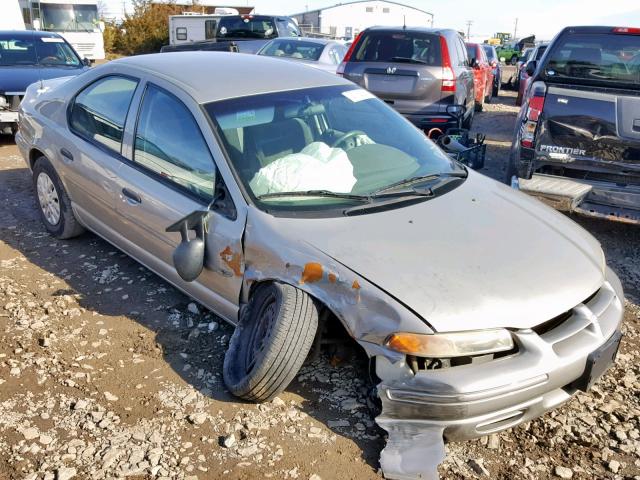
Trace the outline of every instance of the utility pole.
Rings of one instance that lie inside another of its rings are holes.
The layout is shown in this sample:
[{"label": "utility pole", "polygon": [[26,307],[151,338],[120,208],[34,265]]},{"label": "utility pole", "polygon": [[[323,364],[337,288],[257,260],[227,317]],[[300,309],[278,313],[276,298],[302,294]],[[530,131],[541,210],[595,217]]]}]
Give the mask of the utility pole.
[{"label": "utility pole", "polygon": [[472,20],[468,20],[466,23],[467,27],[467,40],[470,40],[470,29],[473,22]]},{"label": "utility pole", "polygon": [[514,41],[517,37],[517,32],[518,22],[518,18],[515,19],[514,34]]}]

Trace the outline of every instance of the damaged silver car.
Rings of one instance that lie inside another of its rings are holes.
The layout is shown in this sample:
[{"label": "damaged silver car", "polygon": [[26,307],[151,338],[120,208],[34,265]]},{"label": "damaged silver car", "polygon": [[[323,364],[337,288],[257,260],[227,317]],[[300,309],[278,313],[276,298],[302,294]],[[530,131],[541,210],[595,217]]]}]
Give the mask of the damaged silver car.
[{"label": "damaged silver car", "polygon": [[607,266],[599,243],[575,223],[537,201],[454,162],[384,102],[342,78],[302,66],[262,57],[208,52],[192,52],[132,57],[104,64],[74,79],[47,81],[29,88],[22,104],[17,143],[31,171],[44,227],[57,238],[70,238],[89,228],[237,327],[224,362],[224,379],[230,391],[243,399],[266,401],[285,389],[303,363],[323,322],[336,319],[373,361],[382,408],[376,422],[390,434],[380,462],[387,478],[432,478],[444,454],[444,440],[462,440],[489,434],[534,418],[585,390],[610,366],[618,349],[624,300],[620,281]]}]

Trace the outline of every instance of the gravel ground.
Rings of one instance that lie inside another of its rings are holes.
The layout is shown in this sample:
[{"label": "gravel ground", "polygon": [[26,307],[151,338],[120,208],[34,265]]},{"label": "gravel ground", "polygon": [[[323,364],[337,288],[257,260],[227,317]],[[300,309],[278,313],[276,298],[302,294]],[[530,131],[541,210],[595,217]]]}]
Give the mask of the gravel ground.
[{"label": "gravel ground", "polygon": [[[378,459],[385,438],[367,410],[366,364],[353,348],[330,351],[305,367],[286,392],[269,404],[255,405],[237,401],[226,392],[222,381],[222,359],[232,329],[131,259],[90,233],[69,241],[56,241],[45,232],[37,216],[28,173],[11,138],[0,137],[0,268],[0,479],[164,478],[168,479],[275,478],[314,480],[380,478]],[[575,217],[602,242],[611,267],[621,276],[628,297],[624,338],[617,364],[588,394],[580,394],[563,408],[509,431],[475,441],[447,444],[448,456],[441,468],[442,478],[640,478],[640,359],[638,333],[640,325],[640,279],[639,228]],[[475,128],[488,136],[487,175],[499,178],[506,159],[516,112],[513,93],[506,92],[476,118]]]}]

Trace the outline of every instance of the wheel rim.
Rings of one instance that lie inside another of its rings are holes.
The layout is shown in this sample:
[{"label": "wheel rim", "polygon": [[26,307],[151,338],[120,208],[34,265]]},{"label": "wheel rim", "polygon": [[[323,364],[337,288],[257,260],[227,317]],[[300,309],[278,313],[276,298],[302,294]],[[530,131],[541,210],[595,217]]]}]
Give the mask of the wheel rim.
[{"label": "wheel rim", "polygon": [[55,226],[60,220],[60,203],[57,191],[53,182],[49,176],[44,172],[40,172],[37,179],[37,194],[41,210],[48,223]]},{"label": "wheel rim", "polygon": [[270,294],[262,303],[259,311],[255,317],[255,322],[251,327],[251,331],[246,345],[245,362],[245,372],[248,374],[254,367],[258,359],[268,343],[267,340],[270,335],[272,327],[278,315],[278,302],[275,294]]}]

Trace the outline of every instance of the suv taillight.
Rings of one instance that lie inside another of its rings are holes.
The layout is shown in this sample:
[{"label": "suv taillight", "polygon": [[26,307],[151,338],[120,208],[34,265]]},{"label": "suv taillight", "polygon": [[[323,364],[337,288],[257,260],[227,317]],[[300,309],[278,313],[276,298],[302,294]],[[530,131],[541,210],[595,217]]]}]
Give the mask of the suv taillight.
[{"label": "suv taillight", "polygon": [[356,36],[354,40],[350,46],[341,63],[337,69],[336,74],[342,76],[344,73],[346,65],[349,61],[352,55],[364,32],[363,30]]},{"label": "suv taillight", "polygon": [[442,77],[441,92],[456,92],[456,81],[455,74],[452,68],[448,47],[446,39],[442,36],[440,36],[440,40],[442,64]]},{"label": "suv taillight", "polygon": [[526,102],[525,103],[525,112],[524,122],[522,126],[521,145],[527,148],[533,148],[539,119],[543,111],[546,92],[546,85],[542,82],[539,81],[532,84],[529,90]]}]

